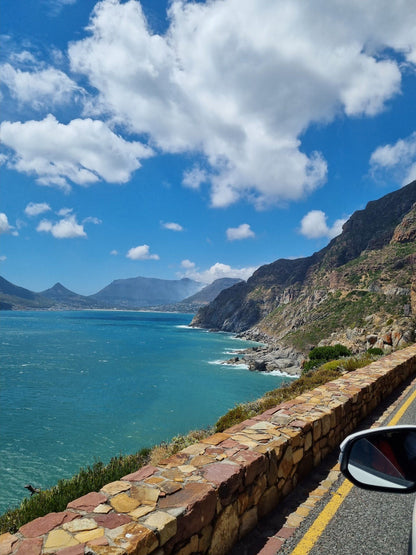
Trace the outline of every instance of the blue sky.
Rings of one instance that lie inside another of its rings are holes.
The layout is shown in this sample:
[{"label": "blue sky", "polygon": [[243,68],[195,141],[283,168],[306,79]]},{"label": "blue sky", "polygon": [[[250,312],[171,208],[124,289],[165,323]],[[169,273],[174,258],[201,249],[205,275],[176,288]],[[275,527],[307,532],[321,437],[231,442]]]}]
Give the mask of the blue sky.
[{"label": "blue sky", "polygon": [[39,292],[59,281],[76,293],[93,294],[115,279],[142,276],[176,279],[187,276],[207,283],[224,276],[247,278],[258,266],[282,258],[307,256],[325,246],[341,229],[343,223],[356,209],[416,179],[416,13],[413,0],[392,4],[388,1],[338,0],[228,0],[203,2],[52,0],[1,0],[1,120],[0,275],[16,284]]}]

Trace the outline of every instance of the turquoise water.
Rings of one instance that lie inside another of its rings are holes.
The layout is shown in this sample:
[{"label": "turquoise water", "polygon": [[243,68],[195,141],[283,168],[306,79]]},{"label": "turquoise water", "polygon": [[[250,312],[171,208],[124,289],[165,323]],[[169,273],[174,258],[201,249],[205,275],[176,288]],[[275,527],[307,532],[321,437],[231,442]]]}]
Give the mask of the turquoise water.
[{"label": "turquoise water", "polygon": [[42,488],[53,486],[60,478],[70,477],[82,466],[92,464],[98,459],[106,462],[114,455],[138,452],[140,448],[167,440],[175,435],[211,425],[235,403],[255,399],[266,391],[279,386],[287,378],[250,372],[243,368],[221,365],[217,361],[229,359],[236,350],[249,346],[247,342],[236,339],[230,335],[189,328],[191,315],[136,312],[92,311],[68,312],[2,312],[0,316],[0,471],[1,481],[0,512],[18,505],[27,494],[24,485],[29,483]]}]

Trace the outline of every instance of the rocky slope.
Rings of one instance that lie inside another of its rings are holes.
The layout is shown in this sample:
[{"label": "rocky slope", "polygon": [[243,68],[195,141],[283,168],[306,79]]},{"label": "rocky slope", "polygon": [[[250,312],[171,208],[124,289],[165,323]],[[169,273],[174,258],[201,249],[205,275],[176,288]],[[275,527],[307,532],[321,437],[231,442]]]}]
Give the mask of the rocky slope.
[{"label": "rocky slope", "polygon": [[414,279],[414,269],[416,258],[416,180],[409,185],[378,200],[370,202],[365,209],[354,213],[344,226],[342,234],[331,241],[327,247],[309,257],[295,260],[279,260],[258,269],[249,280],[224,291],[209,305],[200,309],[191,324],[210,329],[243,333],[250,338],[272,338],[279,346],[292,352],[292,359],[297,361],[315,345],[342,342],[357,352],[373,344],[387,350],[413,340],[414,318],[416,311],[416,283]]}]

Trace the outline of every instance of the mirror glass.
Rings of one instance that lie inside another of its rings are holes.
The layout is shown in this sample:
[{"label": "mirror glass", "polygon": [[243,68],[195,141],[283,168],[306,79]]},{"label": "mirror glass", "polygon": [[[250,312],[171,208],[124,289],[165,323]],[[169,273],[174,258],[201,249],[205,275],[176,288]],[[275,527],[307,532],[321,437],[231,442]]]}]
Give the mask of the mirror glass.
[{"label": "mirror glass", "polygon": [[403,490],[414,486],[416,482],[416,430],[397,430],[393,429],[356,438],[352,446],[348,459],[348,470],[353,478],[365,486],[380,486]]}]

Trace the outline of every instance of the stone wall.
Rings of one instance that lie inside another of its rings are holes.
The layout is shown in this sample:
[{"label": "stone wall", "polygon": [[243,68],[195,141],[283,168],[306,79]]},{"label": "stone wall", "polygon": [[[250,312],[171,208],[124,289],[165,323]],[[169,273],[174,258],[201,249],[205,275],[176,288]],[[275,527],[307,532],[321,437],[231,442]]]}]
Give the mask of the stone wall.
[{"label": "stone wall", "polygon": [[56,553],[60,555],[120,555],[124,554],[157,555],[204,553],[211,555],[225,554],[237,540],[255,527],[258,521],[278,504],[314,466],[355,429],[360,420],[373,411],[379,402],[416,371],[416,345],[390,355],[364,368],[348,374],[269,410],[262,414],[206,439],[161,462],[157,467],[148,465],[116,482],[104,486],[100,492],[91,493],[68,504],[66,511],[47,515],[21,527],[18,533],[0,535],[0,555],[34,555]]}]

